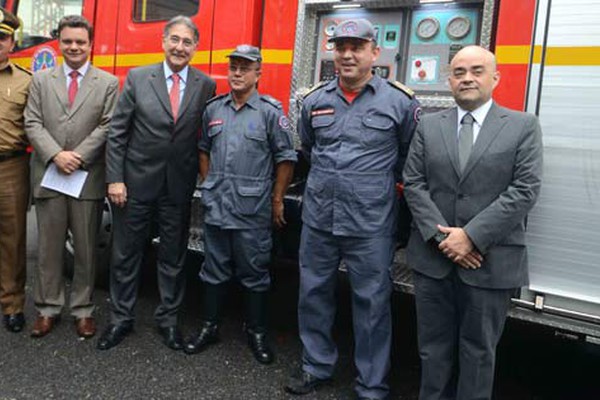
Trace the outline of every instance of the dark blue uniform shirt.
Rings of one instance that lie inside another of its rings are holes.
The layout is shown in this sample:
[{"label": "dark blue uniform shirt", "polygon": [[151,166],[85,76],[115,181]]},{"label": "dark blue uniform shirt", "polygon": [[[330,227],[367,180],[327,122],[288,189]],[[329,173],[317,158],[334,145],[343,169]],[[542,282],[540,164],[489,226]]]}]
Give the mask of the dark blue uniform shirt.
[{"label": "dark blue uniform shirt", "polygon": [[417,100],[393,84],[375,75],[352,103],[348,103],[335,79],[305,96],[299,124],[299,132],[303,150],[311,164],[304,199],[302,218],[304,223],[314,228],[332,233],[336,235],[363,237],[391,235],[396,231],[398,204],[395,183],[399,178],[420,113],[420,107]]},{"label": "dark blue uniform shirt", "polygon": [[268,96],[262,96],[255,92],[243,107],[236,111],[231,94],[223,95],[215,98],[208,103],[203,118],[202,136],[199,142],[199,149],[210,155],[210,164],[208,176],[201,185],[202,201],[205,207],[205,222],[225,229],[243,229],[266,228],[271,226],[271,197],[274,175],[274,166],[281,161],[296,161],[296,154],[289,128],[289,123],[278,101]]}]

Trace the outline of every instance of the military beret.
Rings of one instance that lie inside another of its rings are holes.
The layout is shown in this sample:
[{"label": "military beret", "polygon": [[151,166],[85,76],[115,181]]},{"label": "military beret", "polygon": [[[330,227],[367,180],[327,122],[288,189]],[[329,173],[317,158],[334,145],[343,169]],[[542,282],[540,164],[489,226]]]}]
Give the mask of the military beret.
[{"label": "military beret", "polygon": [[262,57],[259,48],[247,44],[243,44],[237,46],[235,50],[226,57],[230,57],[229,58],[233,57],[237,57],[246,59],[255,62],[262,62]]},{"label": "military beret", "polygon": [[359,19],[349,19],[342,22],[336,27],[332,36],[327,40],[330,42],[343,39],[359,39],[367,41],[375,41],[375,31],[373,26],[369,20],[361,18]]}]

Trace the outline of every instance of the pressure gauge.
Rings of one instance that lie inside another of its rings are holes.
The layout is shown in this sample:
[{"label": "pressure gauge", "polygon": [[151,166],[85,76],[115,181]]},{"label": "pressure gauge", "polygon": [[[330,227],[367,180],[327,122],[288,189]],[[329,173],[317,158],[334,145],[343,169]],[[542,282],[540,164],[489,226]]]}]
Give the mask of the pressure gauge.
[{"label": "pressure gauge", "polygon": [[329,37],[333,36],[334,31],[337,26],[337,23],[334,21],[330,21],[326,26],[324,30],[325,35]]},{"label": "pressure gauge", "polygon": [[454,16],[448,23],[446,30],[448,37],[453,40],[458,40],[463,38],[468,35],[471,29],[471,22],[469,18],[464,16]]},{"label": "pressure gauge", "polygon": [[439,31],[440,27],[440,23],[436,18],[432,17],[428,17],[421,20],[417,25],[416,30],[416,36],[422,40],[429,40],[433,38]]}]

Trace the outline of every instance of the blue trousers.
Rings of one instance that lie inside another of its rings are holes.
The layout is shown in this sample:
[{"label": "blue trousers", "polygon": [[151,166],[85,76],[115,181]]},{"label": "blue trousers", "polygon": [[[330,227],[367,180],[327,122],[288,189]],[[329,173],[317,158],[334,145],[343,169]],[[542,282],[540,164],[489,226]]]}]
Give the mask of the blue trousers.
[{"label": "blue trousers", "polygon": [[251,229],[222,229],[213,225],[205,224],[204,232],[205,236],[205,260],[200,273],[201,280],[209,284],[216,285],[227,282],[235,276],[246,289],[259,292],[268,290],[270,286],[270,276],[269,272],[270,254],[272,246],[271,229],[267,228]]},{"label": "blue trousers", "polygon": [[394,245],[394,237],[378,237],[366,238],[338,236],[303,225],[302,229],[299,260],[300,264],[300,285],[298,311],[300,337],[303,344],[303,370],[319,378],[327,378],[332,375],[338,356],[337,348],[332,338],[332,329],[336,310],[335,289],[337,281],[337,272],[341,259],[346,263],[352,292],[352,309],[355,346],[355,364],[358,372],[355,389],[358,395],[363,397],[380,398],[386,397],[389,391],[386,380],[390,365],[390,354],[392,335],[391,310],[390,300],[392,289],[389,271],[393,259]]}]

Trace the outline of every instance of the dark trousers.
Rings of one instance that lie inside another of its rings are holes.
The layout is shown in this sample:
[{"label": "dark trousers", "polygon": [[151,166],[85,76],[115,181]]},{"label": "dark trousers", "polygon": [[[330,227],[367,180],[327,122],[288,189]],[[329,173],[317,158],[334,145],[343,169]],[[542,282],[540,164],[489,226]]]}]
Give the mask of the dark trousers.
[{"label": "dark trousers", "polygon": [[112,252],[110,278],[110,291],[112,303],[111,316],[111,323],[132,323],[134,318],[133,310],[136,302],[144,249],[148,243],[150,226],[155,214],[158,221],[160,243],[158,248],[157,263],[158,284],[161,301],[155,312],[155,319],[158,326],[165,327],[177,324],[177,313],[184,296],[185,282],[184,264],[186,255],[190,213],[190,203],[172,203],[167,196],[163,195],[153,202],[143,202],[130,198],[123,209],[114,208],[113,248]]},{"label": "dark trousers", "polygon": [[219,285],[227,282],[234,277],[247,289],[258,292],[263,292],[268,290],[270,286],[270,276],[269,272],[270,254],[272,246],[271,228],[243,229],[222,229],[217,226],[205,224],[204,232],[205,246],[204,263],[200,275],[201,281],[213,285]]},{"label": "dark trousers", "polygon": [[501,336],[514,289],[488,289],[469,286],[462,282],[457,273],[452,273],[444,279],[437,279],[415,272],[414,277],[419,349],[422,370],[419,400],[457,399],[461,400],[490,399],[492,394],[496,347]]}]

